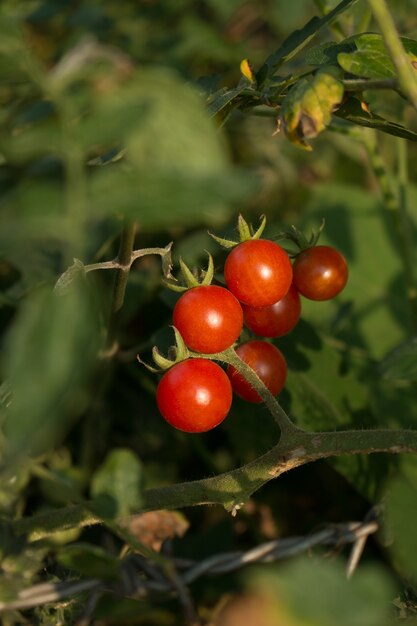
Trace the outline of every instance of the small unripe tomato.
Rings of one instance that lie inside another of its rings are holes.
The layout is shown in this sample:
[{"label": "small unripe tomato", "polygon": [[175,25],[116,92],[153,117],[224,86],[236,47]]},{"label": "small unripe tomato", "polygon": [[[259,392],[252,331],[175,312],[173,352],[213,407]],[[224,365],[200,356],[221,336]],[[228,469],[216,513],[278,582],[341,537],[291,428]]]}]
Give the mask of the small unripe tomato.
[{"label": "small unripe tomato", "polygon": [[266,306],[271,305],[285,296],[289,289],[292,281],[292,266],[288,255],[285,250],[273,241],[260,239],[244,241],[231,250],[225,262],[224,273],[226,283],[228,288],[240,302],[252,306]]},{"label": "small unripe tomato", "polygon": [[322,301],[332,299],[342,291],[346,284],[348,279],[348,268],[346,260],[341,253],[332,246],[316,246],[303,250],[297,257],[294,263],[293,270],[294,276],[293,283],[300,294],[309,299],[317,301]]},{"label": "small unripe tomato", "polygon": [[[277,395],[283,388],[286,382],[287,368],[286,362],[280,350],[273,345],[267,342],[259,340],[252,340],[240,345],[236,350],[236,353],[240,359],[250,366],[273,395]],[[240,397],[249,402],[261,404],[262,400],[258,393],[234,367],[229,365],[227,371],[234,392]]]},{"label": "small unripe tomato", "polygon": [[215,285],[192,287],[181,296],[174,307],[173,316],[173,324],[179,331],[187,346],[192,350],[202,353],[211,354],[223,351],[235,343],[241,332],[243,324],[243,312],[240,304],[233,294],[225,288]]},{"label": "small unripe tomato", "polygon": [[301,299],[296,289],[291,285],[290,289],[284,297],[273,304],[265,307],[253,307],[246,305],[242,305],[244,316],[244,322],[248,328],[258,335],[269,338],[276,338],[288,334],[296,325],[300,319],[301,309]]},{"label": "small unripe tomato", "polygon": [[176,364],[164,374],[158,385],[156,397],[158,408],[162,415],[169,424],[182,431],[190,433],[199,433],[208,431],[221,423],[227,415],[230,409],[232,401],[232,388],[228,377],[221,367],[215,363],[206,359],[195,358],[186,360]]}]

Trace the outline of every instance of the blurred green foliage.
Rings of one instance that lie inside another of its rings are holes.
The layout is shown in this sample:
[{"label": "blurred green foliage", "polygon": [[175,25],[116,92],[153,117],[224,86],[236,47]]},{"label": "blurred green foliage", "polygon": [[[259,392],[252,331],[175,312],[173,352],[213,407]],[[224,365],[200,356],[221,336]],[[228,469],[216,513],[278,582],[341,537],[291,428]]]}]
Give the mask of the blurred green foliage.
[{"label": "blurred green foliage", "polygon": [[[136,363],[136,352],[147,359],[154,343],[165,351],[173,341],[167,328],[176,296],[162,288],[159,258],[145,257],[132,267],[119,326],[120,351],[111,363],[96,357],[105,346],[114,271],[77,274],[68,291],[60,295],[52,286],[77,256],[86,264],[114,259],[124,215],[138,224],[135,248],[174,244],[173,257],[197,265],[206,264],[206,249],[214,255],[219,278],[225,255],[207,235],[207,228],[222,236],[232,236],[238,211],[257,225],[260,213],[268,215],[267,237],[273,237],[293,222],[308,232],[326,219],[322,242],[336,245],[348,259],[350,276],[347,288],[335,301],[319,304],[303,300],[303,320],[290,336],[277,341],[289,364],[289,379],[281,402],[299,424],[313,430],[377,427],[416,428],[416,352],[397,231],[383,203],[362,142],[368,130],[353,129],[348,120],[387,131],[378,135],[378,151],[386,165],[395,197],[406,194],[410,236],[417,237],[416,170],[410,166],[408,180],[398,180],[402,136],[416,140],[416,114],[396,92],[366,91],[370,113],[356,97],[347,99],[329,131],[314,139],[312,152],[302,151],[277,130],[277,115],[264,116],[238,66],[247,57],[257,72],[270,55],[271,65],[292,55],[290,43],[306,37],[298,32],[289,44],[286,38],[317,14],[322,2],[207,0],[201,2],[138,0],[3,0],[0,7],[0,322],[2,349],[0,365],[0,510],[4,521],[51,510],[89,496],[107,501],[106,517],[129,513],[140,505],[143,479],[149,488],[199,478],[228,470],[257,457],[275,444],[276,430],[266,410],[235,401],[229,418],[216,430],[195,438],[171,429],[159,416],[155,402],[156,378]],[[360,517],[385,494],[386,479],[395,476],[388,495],[389,523],[398,546],[388,555],[381,537],[367,551],[352,584],[344,583],[342,565],[317,559],[277,565],[246,580],[233,574],[192,586],[199,611],[210,616],[225,594],[261,585],[285,601],[287,624],[388,624],[395,611],[389,604],[406,585],[415,583],[415,545],[405,523],[413,514],[415,460],[381,455],[310,464],[266,486],[236,519],[218,508],[187,509],[191,529],[183,539],[174,541],[174,550],[194,558],[245,547],[278,536],[310,532],[315,525]],[[0,525],[1,601],[32,583],[82,576],[117,577],[121,539],[102,526],[59,535],[37,544],[12,536]],[[390,78],[393,70],[377,36],[356,37],[359,28],[374,31],[365,3],[354,3],[329,29],[324,27],[304,57],[294,56],[287,67],[290,78],[334,61],[355,77]],[[177,604],[124,600],[108,595],[96,607],[101,624],[182,624]],[[46,606],[24,615],[10,613],[7,624],[74,624],[86,598],[80,597],[63,606]],[[417,19],[412,0],[390,2],[401,36],[417,39]],[[279,94],[286,76],[277,76],[270,86],[270,95]],[[416,162],[417,144],[409,141],[407,163]],[[325,127],[332,107],[327,106]]]}]

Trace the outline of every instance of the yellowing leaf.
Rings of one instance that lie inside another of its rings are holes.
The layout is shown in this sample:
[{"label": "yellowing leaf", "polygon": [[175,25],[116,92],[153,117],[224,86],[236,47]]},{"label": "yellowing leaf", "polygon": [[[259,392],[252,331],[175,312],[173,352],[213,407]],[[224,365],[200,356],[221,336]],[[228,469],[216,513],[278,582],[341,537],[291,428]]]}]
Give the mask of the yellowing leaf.
[{"label": "yellowing leaf", "polygon": [[299,81],[290,91],[282,104],[280,118],[285,134],[291,142],[306,149],[312,149],[307,140],[316,137],[330,124],[332,113],[342,101],[344,90],[343,84],[338,78],[338,71],[333,68],[326,68],[317,72],[312,81],[305,79]]},{"label": "yellowing leaf", "polygon": [[250,64],[248,59],[243,59],[240,64],[240,68],[242,75],[246,78],[251,82],[255,82],[255,78]]}]

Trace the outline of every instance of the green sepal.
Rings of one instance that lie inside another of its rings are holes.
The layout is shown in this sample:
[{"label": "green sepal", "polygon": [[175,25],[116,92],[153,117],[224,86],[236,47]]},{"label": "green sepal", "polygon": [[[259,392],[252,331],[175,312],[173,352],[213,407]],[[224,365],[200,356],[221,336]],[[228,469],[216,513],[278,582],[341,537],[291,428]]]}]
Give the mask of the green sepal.
[{"label": "green sepal", "polygon": [[152,356],[153,360],[160,370],[164,371],[170,368],[174,363],[175,365],[175,360],[173,360],[167,357],[165,357],[161,354],[156,346],[155,345],[152,349]]},{"label": "green sepal", "polygon": [[178,284],[177,283],[170,280],[166,280],[162,279],[162,284],[166,287],[175,292],[182,293],[188,290],[188,287]]},{"label": "green sepal", "polygon": [[264,215],[262,215],[260,219],[261,220],[260,225],[253,235],[252,234],[252,239],[259,239],[263,233],[264,230],[266,225],[266,216]]},{"label": "green sepal", "polygon": [[160,370],[150,365],[141,359],[139,355],[136,356],[138,357],[136,357],[139,363],[147,368],[148,370],[149,371],[154,374],[160,373]]},{"label": "green sepal", "polygon": [[137,354],[137,359],[140,364],[144,365],[147,369],[153,373],[160,373],[165,371],[177,363],[187,359],[190,355],[189,351],[180,333],[176,327],[172,325],[175,337],[175,344],[170,348],[168,357],[163,356],[155,345],[152,350],[152,357],[154,362],[157,367],[156,368],[146,363]]},{"label": "green sepal", "polygon": [[229,249],[235,247],[238,243],[238,242],[231,240],[225,239],[217,236],[210,232],[208,232],[209,236],[213,238],[218,244],[227,249]]},{"label": "green sepal", "polygon": [[207,286],[211,284],[213,279],[214,273],[214,264],[213,259],[210,253],[208,252],[207,251],[208,257],[208,265],[206,270],[202,272],[203,276],[203,277],[200,283],[200,286]]},{"label": "green sepal", "polygon": [[189,289],[201,286],[207,286],[211,284],[214,274],[214,264],[212,256],[207,251],[208,257],[208,262],[207,269],[193,272],[180,257],[179,262],[182,278],[180,283],[174,278],[171,280],[163,280],[163,284],[170,289],[177,292],[184,292]]},{"label": "green sepal", "polygon": [[281,232],[272,239],[277,240],[286,240],[290,241],[295,244],[298,250],[296,254],[291,256],[296,256],[300,252],[304,250],[315,246],[317,243],[324,228],[325,224],[325,219],[323,218],[320,226],[317,230],[313,230],[309,238],[305,237],[307,236],[295,226],[293,225],[290,226],[290,230]]},{"label": "green sepal", "polygon": [[191,288],[199,286],[198,280],[196,276],[189,268],[180,257],[179,263],[184,283],[187,288]]},{"label": "green sepal", "polygon": [[251,239],[252,235],[251,230],[248,224],[241,214],[239,214],[238,219],[238,228],[239,238],[240,242],[246,241],[250,239]]},{"label": "green sepal", "polygon": [[241,214],[239,214],[238,219],[238,223],[237,228],[239,236],[239,241],[230,240],[219,237],[209,232],[208,234],[218,243],[223,247],[227,249],[233,248],[240,243],[246,241],[260,238],[265,228],[266,224],[266,216],[262,214],[260,225],[255,232],[250,224],[245,220]]}]

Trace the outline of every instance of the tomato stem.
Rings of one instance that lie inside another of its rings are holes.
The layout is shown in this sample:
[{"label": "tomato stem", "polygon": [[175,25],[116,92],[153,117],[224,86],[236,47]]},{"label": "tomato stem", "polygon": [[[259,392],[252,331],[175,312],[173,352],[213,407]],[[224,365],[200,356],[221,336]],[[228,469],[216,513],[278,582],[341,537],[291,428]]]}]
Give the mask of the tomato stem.
[{"label": "tomato stem", "polygon": [[121,233],[119,249],[117,260],[119,264],[115,279],[111,304],[107,339],[106,345],[108,350],[115,351],[117,347],[116,336],[121,310],[123,306],[127,284],[131,266],[131,261],[133,250],[136,231],[136,225],[133,223],[126,223],[123,227]]}]

